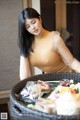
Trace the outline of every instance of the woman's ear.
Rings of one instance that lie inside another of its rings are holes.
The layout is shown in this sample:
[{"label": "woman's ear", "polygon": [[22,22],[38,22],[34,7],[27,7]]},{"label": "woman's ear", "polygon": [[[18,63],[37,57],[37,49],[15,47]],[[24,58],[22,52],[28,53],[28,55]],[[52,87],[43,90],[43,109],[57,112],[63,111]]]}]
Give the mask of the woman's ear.
[{"label": "woman's ear", "polygon": [[41,15],[40,17],[39,15],[39,19],[42,24],[42,22]]}]

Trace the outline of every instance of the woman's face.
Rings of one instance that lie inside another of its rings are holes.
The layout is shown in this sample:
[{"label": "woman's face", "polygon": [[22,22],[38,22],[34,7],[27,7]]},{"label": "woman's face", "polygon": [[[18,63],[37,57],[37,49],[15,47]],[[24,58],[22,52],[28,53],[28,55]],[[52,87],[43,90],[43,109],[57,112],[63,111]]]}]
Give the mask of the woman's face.
[{"label": "woman's face", "polygon": [[40,34],[42,29],[42,26],[41,19],[36,18],[32,18],[32,19],[27,18],[25,22],[25,25],[28,32],[36,36]]}]

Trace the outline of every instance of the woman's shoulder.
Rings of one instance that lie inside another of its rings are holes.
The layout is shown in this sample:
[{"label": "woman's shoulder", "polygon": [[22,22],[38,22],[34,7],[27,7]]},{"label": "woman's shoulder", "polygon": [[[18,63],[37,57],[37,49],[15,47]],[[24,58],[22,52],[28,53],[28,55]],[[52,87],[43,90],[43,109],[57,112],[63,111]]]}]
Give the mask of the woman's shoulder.
[{"label": "woman's shoulder", "polygon": [[51,31],[53,37],[55,37],[60,36],[60,32],[56,31]]},{"label": "woman's shoulder", "polygon": [[55,47],[56,46],[57,46],[63,42],[63,40],[61,36],[60,37],[60,32],[56,31],[52,31],[52,41]]},{"label": "woman's shoulder", "polygon": [[54,42],[58,42],[60,39],[61,41],[60,32],[56,31],[52,31],[51,34],[52,32],[52,39]]}]

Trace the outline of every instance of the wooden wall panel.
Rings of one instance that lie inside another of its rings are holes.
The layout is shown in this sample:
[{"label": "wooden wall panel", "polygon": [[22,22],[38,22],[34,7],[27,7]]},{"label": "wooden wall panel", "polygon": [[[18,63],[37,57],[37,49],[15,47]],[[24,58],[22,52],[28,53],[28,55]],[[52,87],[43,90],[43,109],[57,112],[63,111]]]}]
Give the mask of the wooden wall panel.
[{"label": "wooden wall panel", "polygon": [[39,10],[41,10],[41,14],[43,22],[44,27],[48,29],[49,30],[55,30],[55,5],[54,0],[40,0],[40,5],[41,9]]},{"label": "wooden wall panel", "polygon": [[19,81],[19,50],[17,45],[18,31],[18,18],[19,14],[22,9],[22,0],[0,0],[0,90],[6,90],[11,89],[13,85]]}]

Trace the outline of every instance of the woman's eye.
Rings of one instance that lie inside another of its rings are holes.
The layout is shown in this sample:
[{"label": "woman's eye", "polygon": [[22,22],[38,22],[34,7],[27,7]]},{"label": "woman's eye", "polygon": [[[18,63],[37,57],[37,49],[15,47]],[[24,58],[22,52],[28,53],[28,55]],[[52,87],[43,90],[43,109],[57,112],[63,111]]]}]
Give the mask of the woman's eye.
[{"label": "woman's eye", "polygon": [[[35,24],[36,22],[36,20],[33,20],[33,22],[32,20],[30,24]],[[30,25],[26,25],[26,29],[29,29],[30,27]]]},{"label": "woman's eye", "polygon": [[36,22],[37,21],[32,21],[32,24],[35,24]]},{"label": "woman's eye", "polygon": [[26,26],[26,30],[27,29],[31,26]]}]

